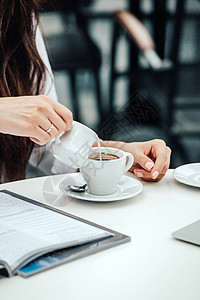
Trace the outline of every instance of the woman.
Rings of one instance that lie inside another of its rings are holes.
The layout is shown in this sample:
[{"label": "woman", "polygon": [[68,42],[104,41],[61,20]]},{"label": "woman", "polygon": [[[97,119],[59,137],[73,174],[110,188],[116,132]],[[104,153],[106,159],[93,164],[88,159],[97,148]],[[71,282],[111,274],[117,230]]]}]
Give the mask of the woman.
[{"label": "woman", "polygon": [[[34,164],[42,163],[45,157],[54,172],[57,172],[56,166],[57,162],[54,160],[49,146],[53,138],[62,132],[70,130],[72,123],[72,113],[65,107],[57,102],[57,98],[53,82],[53,77],[44,45],[38,26],[38,20],[39,0],[10,0],[8,5],[8,0],[0,0],[0,63],[1,67],[0,78],[0,183],[24,178],[27,164],[29,160]],[[143,143],[127,143],[107,141],[103,142],[104,146],[120,147],[124,150],[132,153],[135,158],[135,163],[131,169],[137,176],[142,177],[147,180],[158,180],[162,178],[168,169],[170,160],[170,149],[165,145],[164,141],[158,140],[155,140]],[[35,145],[43,145],[47,144],[44,157],[38,156],[38,147]],[[65,172],[70,171],[66,168]]]}]

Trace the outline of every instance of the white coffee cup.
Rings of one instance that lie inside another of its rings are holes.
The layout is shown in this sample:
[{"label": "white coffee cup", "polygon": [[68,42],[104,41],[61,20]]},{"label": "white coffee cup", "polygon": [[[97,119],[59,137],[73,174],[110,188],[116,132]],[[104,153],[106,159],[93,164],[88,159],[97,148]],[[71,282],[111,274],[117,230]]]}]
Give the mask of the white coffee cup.
[{"label": "white coffee cup", "polygon": [[79,168],[86,164],[88,159],[88,154],[94,142],[98,140],[98,136],[93,130],[86,126],[78,122],[73,121],[72,127],[70,131],[64,132],[55,138],[55,142],[52,143],[53,154],[56,159],[69,166],[73,168]]},{"label": "white coffee cup", "polygon": [[[116,189],[116,187],[124,173],[126,173],[131,167],[134,161],[133,155],[131,153],[125,152],[119,149],[108,147],[101,147],[101,152],[112,154],[119,158],[104,161],[89,159],[99,156],[99,147],[93,147],[89,153],[88,159],[88,163],[80,169],[81,174],[87,183],[88,184],[89,192],[96,195],[108,195],[114,193]],[[126,165],[126,163],[128,157],[128,161]]]}]

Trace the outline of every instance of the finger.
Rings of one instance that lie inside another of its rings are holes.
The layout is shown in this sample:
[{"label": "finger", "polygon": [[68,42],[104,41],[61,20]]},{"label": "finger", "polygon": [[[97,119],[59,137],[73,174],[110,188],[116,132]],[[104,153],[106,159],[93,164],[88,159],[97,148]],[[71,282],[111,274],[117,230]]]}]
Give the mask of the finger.
[{"label": "finger", "polygon": [[39,144],[39,140],[33,137],[30,137],[30,140],[37,144]]},{"label": "finger", "polygon": [[[160,174],[159,173],[158,177],[160,175],[162,175],[162,177],[164,176],[169,168],[170,163],[171,151],[171,150],[168,146],[166,149],[167,154],[167,158],[162,170]],[[155,180],[157,177],[157,175],[155,177],[155,172],[153,173],[154,170],[152,170],[153,175],[154,174],[153,176]]]},{"label": "finger", "polygon": [[155,159],[154,164],[154,166],[151,171],[152,178],[155,179],[161,174],[163,169],[165,166],[169,166],[170,157],[169,154],[169,149],[163,141],[159,141],[153,146],[152,153]]},{"label": "finger", "polygon": [[[51,131],[51,135],[53,135],[54,132],[54,136],[59,134],[63,132],[64,131],[66,131],[66,124],[60,116],[53,110],[48,113],[48,118],[50,123],[50,127],[52,123],[54,126],[54,130]],[[56,128],[56,132],[55,130]]]},{"label": "finger", "polygon": [[150,171],[154,166],[154,162],[147,156],[143,154],[136,154],[135,157],[135,163],[139,164],[141,167],[148,171]]},{"label": "finger", "polygon": [[[68,131],[70,130],[72,126],[73,118],[72,112],[63,105],[57,102],[51,98],[45,95],[40,95],[40,99],[41,98],[50,105],[49,106],[50,111],[52,109],[55,113],[55,114],[59,116],[65,124],[65,128],[60,132],[64,131]],[[59,129],[56,125],[55,121],[49,116],[49,118],[56,127],[58,128],[59,132],[61,131]]]},{"label": "finger", "polygon": [[154,167],[152,168],[151,173],[153,179],[156,179],[157,178],[159,174],[161,174],[163,169],[166,169],[167,171],[169,164],[169,157],[167,153],[160,153],[157,157],[155,161]]},{"label": "finger", "polygon": [[51,136],[51,138],[55,137],[61,133],[65,130],[66,126],[63,120],[56,114],[54,110],[50,111],[48,113],[48,116],[49,114],[51,119],[49,119],[45,116],[39,117],[38,119],[39,127],[46,132]]},{"label": "finger", "polygon": [[53,138],[45,131],[39,127],[36,127],[31,133],[30,138],[32,141],[40,145],[44,145],[45,144],[51,139]]},{"label": "finger", "polygon": [[40,128],[46,132],[50,129],[52,124],[48,118],[41,118],[41,120],[38,120],[39,126]]},{"label": "finger", "polygon": [[[59,125],[60,127],[60,132],[57,128],[46,116],[42,116],[41,118],[40,115],[37,119],[38,123],[39,123],[38,127],[44,131],[46,133],[52,138],[56,136],[60,133],[64,131],[63,129],[65,126],[64,122],[62,121],[58,116],[57,125],[58,127]],[[60,119],[62,124],[60,125],[60,124],[58,125],[58,122],[60,121]],[[54,115],[54,110],[53,113]],[[55,119],[54,117],[53,119]]]},{"label": "finger", "polygon": [[54,109],[55,111],[63,121],[65,124],[65,129],[63,130],[68,131],[70,130],[72,126],[73,118],[72,112],[63,105],[58,103],[55,103],[54,105]]},{"label": "finger", "polygon": [[53,138],[59,135],[59,131],[58,130],[54,125],[55,124],[51,123],[51,128],[50,126],[49,130],[46,131],[51,138]]},{"label": "finger", "polygon": [[152,177],[151,172],[146,171],[143,169],[138,168],[134,170],[134,174],[138,177],[146,181],[156,181],[156,182],[162,179],[164,176],[166,172],[161,172],[154,180]]},{"label": "finger", "polygon": [[167,155],[168,159],[167,164],[166,163],[167,169],[168,169],[170,165],[171,154],[171,150],[167,145]]}]

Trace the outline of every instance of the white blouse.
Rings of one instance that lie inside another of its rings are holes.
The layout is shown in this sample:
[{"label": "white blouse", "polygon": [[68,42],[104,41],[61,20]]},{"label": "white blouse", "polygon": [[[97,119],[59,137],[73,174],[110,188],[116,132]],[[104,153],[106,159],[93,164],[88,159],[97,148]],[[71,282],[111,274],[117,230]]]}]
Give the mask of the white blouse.
[{"label": "white blouse", "polygon": [[[41,170],[47,175],[51,174],[64,173],[75,172],[76,170],[71,168],[67,166],[55,159],[52,152],[52,148],[51,146],[54,139],[50,141],[44,146],[35,145],[29,160],[29,163],[35,167],[37,167]],[[38,26],[36,33],[36,45],[39,53],[42,59],[48,70],[48,72],[46,72],[46,78],[45,89],[44,94],[47,95],[56,101],[58,101],[58,99],[55,87],[53,74],[52,71],[48,57],[45,45],[39,28]]]}]

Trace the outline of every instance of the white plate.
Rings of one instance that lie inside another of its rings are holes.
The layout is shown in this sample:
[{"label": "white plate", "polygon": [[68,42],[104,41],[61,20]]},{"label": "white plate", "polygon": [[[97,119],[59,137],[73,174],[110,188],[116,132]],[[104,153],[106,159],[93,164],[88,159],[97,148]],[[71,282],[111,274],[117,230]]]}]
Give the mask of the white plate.
[{"label": "white plate", "polygon": [[200,163],[194,163],[192,164],[182,165],[174,170],[173,175],[176,180],[187,185],[198,187],[200,188]]},{"label": "white plate", "polygon": [[[79,199],[88,201],[103,202],[117,201],[127,199],[137,195],[142,191],[143,186],[141,182],[131,177],[124,175],[117,186],[116,190],[113,194],[104,196],[99,196],[91,194],[88,192],[84,192],[80,193],[71,191],[67,191],[67,186],[72,183],[72,178],[69,173],[69,177],[68,175],[60,182],[59,186],[63,193],[67,196],[68,196]],[[84,180],[81,175],[80,173],[76,173],[73,177],[73,184],[75,185],[84,184]]]}]

